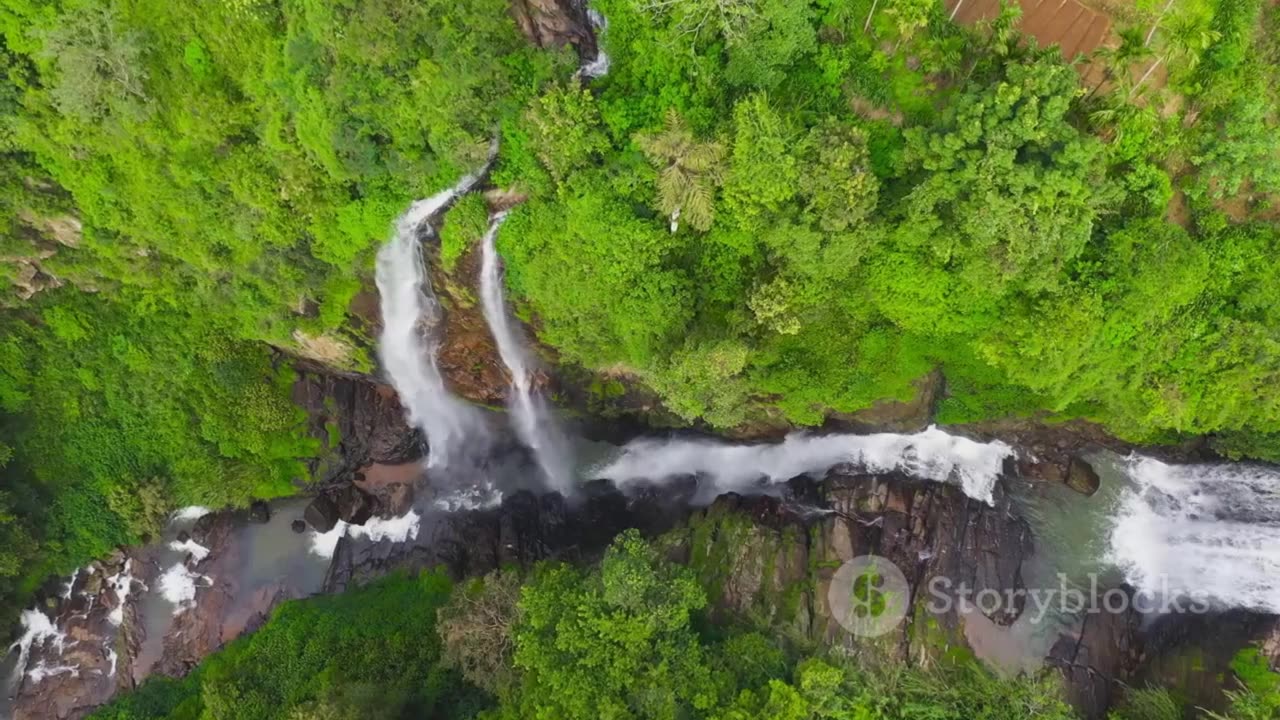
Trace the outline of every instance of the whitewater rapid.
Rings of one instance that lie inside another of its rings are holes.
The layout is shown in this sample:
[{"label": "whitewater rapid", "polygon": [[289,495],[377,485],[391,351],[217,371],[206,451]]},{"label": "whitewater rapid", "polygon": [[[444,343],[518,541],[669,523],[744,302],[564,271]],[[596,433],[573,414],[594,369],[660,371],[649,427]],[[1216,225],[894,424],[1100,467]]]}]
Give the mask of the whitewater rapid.
[{"label": "whitewater rapid", "polygon": [[733,445],[710,440],[686,439],[639,439],[628,444],[619,456],[594,469],[591,476],[609,479],[620,485],[641,482],[656,482],[680,476],[697,476],[718,492],[739,492],[804,475],[817,475],[837,466],[847,465],[865,472],[902,472],[924,479],[958,484],[970,498],[990,504],[1005,459],[1013,454],[1011,446],[999,441],[981,443],[931,427],[916,434],[824,435],[790,434],[780,443]]},{"label": "whitewater rapid", "polygon": [[450,458],[466,441],[474,443],[488,434],[478,410],[453,395],[446,388],[437,363],[439,344],[437,328],[442,320],[442,311],[426,272],[419,236],[424,222],[471,189],[478,179],[478,175],[468,175],[453,187],[426,199],[416,201],[395,221],[393,236],[377,255],[375,278],[380,297],[380,309],[383,325],[378,351],[382,364],[406,411],[410,423],[425,434],[429,448],[429,465],[446,466]]},{"label": "whitewater rapid", "polygon": [[1203,599],[1215,607],[1245,608],[1280,614],[1280,469],[1251,464],[1208,464],[1174,465],[1135,455],[1127,461],[1127,473],[1133,485],[1123,492],[1113,515],[1107,560],[1120,568],[1130,584],[1161,604],[1179,597]]},{"label": "whitewater rapid", "polygon": [[506,309],[501,263],[496,247],[496,237],[507,213],[496,213],[491,217],[488,229],[482,239],[482,258],[479,281],[482,310],[503,362],[512,377],[508,403],[517,436],[531,451],[550,488],[566,494],[572,491],[574,465],[569,444],[543,396],[532,388],[532,364],[523,339]]}]

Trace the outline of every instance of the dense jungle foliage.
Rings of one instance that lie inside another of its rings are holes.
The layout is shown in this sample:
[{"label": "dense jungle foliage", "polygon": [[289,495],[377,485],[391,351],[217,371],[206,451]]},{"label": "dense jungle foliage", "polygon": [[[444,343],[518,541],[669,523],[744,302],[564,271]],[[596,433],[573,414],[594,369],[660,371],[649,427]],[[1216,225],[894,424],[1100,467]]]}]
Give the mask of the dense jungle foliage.
[{"label": "dense jungle foliage", "polygon": [[[184,679],[154,678],[91,716],[92,720],[392,720],[404,718],[479,718],[483,720],[673,720],[677,718],[799,720],[1067,720],[1075,717],[1061,698],[1056,673],[1037,678],[998,679],[969,658],[942,656],[926,669],[859,655],[816,654],[813,650],[779,645],[767,628],[709,622],[706,591],[689,568],[669,562],[655,546],[630,530],[617,538],[598,567],[585,569],[546,563],[525,578],[506,570],[452,589],[443,575],[393,576],[343,594],[284,604],[264,628],[210,657]],[[1220,720],[1261,720],[1280,707],[1280,676],[1254,661],[1255,649],[1235,663],[1240,682]],[[1135,691],[1112,720],[1172,720],[1182,717],[1180,703],[1163,691]]]},{"label": "dense jungle foliage", "polygon": [[[537,50],[520,35],[504,0],[202,0],[3,0],[0,4],[0,157],[7,222],[0,262],[4,285],[0,369],[4,485],[0,489],[0,607],[18,601],[51,571],[64,572],[114,544],[139,540],[176,504],[233,504],[290,492],[307,478],[300,461],[316,451],[287,395],[291,372],[271,347],[299,353],[321,340],[345,366],[370,371],[369,343],[349,309],[371,274],[373,254],[399,210],[480,166],[495,132],[502,144],[491,182],[529,197],[512,212],[499,240],[513,296],[561,360],[652,387],[682,419],[722,428],[780,418],[800,425],[916,393],[916,381],[940,367],[948,383],[938,420],[951,423],[1034,413],[1096,420],[1123,438],[1153,442],[1206,433],[1226,453],[1280,459],[1280,240],[1275,197],[1280,188],[1280,8],[1266,0],[1139,0],[1116,14],[1116,37],[1085,57],[1067,59],[1018,35],[1016,7],[977,27],[956,26],[941,3],[922,0],[599,0],[611,72],[583,84],[572,49]],[[445,230],[445,265],[463,254],[484,208],[469,198]]]}]

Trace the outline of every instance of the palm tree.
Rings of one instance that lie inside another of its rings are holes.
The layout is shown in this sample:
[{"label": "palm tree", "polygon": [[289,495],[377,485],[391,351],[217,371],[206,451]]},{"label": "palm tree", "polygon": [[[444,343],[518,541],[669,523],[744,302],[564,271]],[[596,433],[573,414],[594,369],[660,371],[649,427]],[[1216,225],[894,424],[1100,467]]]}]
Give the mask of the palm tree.
[{"label": "palm tree", "polygon": [[1163,41],[1160,51],[1155,60],[1137,82],[1130,94],[1143,84],[1159,65],[1163,63],[1191,70],[1199,63],[1202,53],[1220,37],[1220,33],[1207,27],[1203,21],[1190,13],[1174,15],[1162,28],[1161,36]]},{"label": "palm tree", "polygon": [[699,142],[685,121],[675,109],[668,109],[663,130],[655,133],[643,133],[636,136],[636,142],[647,157],[658,169],[658,209],[670,217],[671,231],[675,232],[682,217],[692,226],[699,231],[709,230],[714,217],[714,189],[721,182],[725,150],[721,144],[713,141]]},{"label": "palm tree", "polygon": [[[1135,62],[1151,56],[1152,51],[1146,44],[1141,29],[1131,27],[1119,30],[1120,44],[1114,47],[1102,46],[1094,50],[1094,57],[1104,63],[1107,77],[1112,84],[1112,88],[1127,98],[1134,86],[1131,69]],[[1086,98],[1086,101],[1092,99],[1105,83],[1097,83]]]}]

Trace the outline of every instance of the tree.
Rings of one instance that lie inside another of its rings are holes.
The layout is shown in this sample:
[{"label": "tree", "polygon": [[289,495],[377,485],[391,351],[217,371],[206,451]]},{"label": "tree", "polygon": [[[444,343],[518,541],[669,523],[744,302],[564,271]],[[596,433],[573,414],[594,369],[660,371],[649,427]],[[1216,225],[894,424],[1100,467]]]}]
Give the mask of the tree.
[{"label": "tree", "polygon": [[689,569],[671,565],[633,529],[620,535],[606,553],[598,574],[586,574],[564,565],[544,567],[525,588],[520,601],[521,621],[516,631],[515,664],[524,674],[518,699],[504,709],[507,717],[583,720],[641,718],[674,720],[692,711],[706,711],[716,702],[715,691],[698,639],[690,626],[690,614],[704,606],[706,599]]},{"label": "tree", "polygon": [[742,36],[747,26],[757,17],[759,0],[648,0],[643,4],[644,9],[655,15],[671,15],[674,20],[674,27],[678,36],[690,36],[695,44],[701,39],[704,32],[717,33],[729,41],[734,41]]},{"label": "tree", "polygon": [[778,213],[798,192],[801,173],[800,159],[795,151],[801,137],[789,118],[772,105],[768,96],[762,93],[755,93],[738,101],[733,110],[734,133],[731,164],[725,180],[725,203],[737,225],[747,229],[759,229],[771,215]]},{"label": "tree", "polygon": [[895,234],[900,247],[927,255],[935,268],[949,268],[947,283],[964,282],[974,291],[998,296],[1014,286],[1033,291],[1054,289],[1067,262],[1079,255],[1091,237],[1095,221],[1112,196],[1104,177],[1103,146],[1068,121],[1077,80],[1073,69],[1048,57],[1012,63],[991,84],[971,84],[955,101],[938,128],[907,131],[907,160],[924,175],[904,201],[905,218]]},{"label": "tree", "polygon": [[600,129],[600,116],[592,94],[575,83],[553,86],[545,95],[530,104],[523,117],[530,130],[531,142],[539,160],[547,169],[557,184],[562,183],[570,173],[588,166],[609,147],[608,140]]},{"label": "tree", "polygon": [[727,41],[728,60],[725,67],[725,76],[731,83],[766,90],[776,89],[786,79],[786,69],[801,58],[813,52],[817,46],[817,35],[812,21],[813,11],[810,3],[785,0],[758,0],[756,13],[745,23],[742,34]]},{"label": "tree", "polygon": [[675,232],[682,217],[694,228],[703,232],[710,228],[715,216],[715,189],[722,180],[724,149],[719,143],[698,141],[678,111],[670,108],[666,113],[664,130],[654,133],[643,133],[636,136],[636,143],[659,171],[657,208],[670,217],[671,231]]},{"label": "tree", "polygon": [[520,593],[520,577],[516,572],[490,572],[482,579],[456,589],[447,605],[441,608],[436,626],[443,644],[443,659],[447,664],[460,670],[464,678],[487,692],[498,694],[507,690],[513,681],[512,660],[514,649],[514,630],[518,617],[517,605]]},{"label": "tree", "polygon": [[57,79],[51,91],[54,102],[61,111],[88,121],[98,120],[111,111],[136,119],[143,111],[149,99],[145,89],[147,73],[142,61],[142,38],[138,32],[123,27],[112,7],[104,3],[84,3],[76,6],[45,34],[43,56],[57,64]]},{"label": "tree", "polygon": [[[1157,21],[1146,38],[1144,46],[1149,46],[1158,28],[1164,30],[1157,35],[1161,41],[1155,58],[1127,94],[1134,95],[1162,63],[1171,68],[1177,68],[1179,73],[1190,74],[1198,64],[1203,53],[1221,36],[1219,32],[1209,27],[1210,18],[1192,11],[1177,12],[1166,22]],[[1161,14],[1161,20],[1168,9],[1168,5]]]},{"label": "tree", "polygon": [[816,214],[819,227],[828,232],[841,232],[865,222],[875,209],[879,192],[879,182],[871,170],[866,133],[860,129],[830,122],[810,130],[805,146],[809,159],[799,180],[801,193],[808,197],[808,210]]},{"label": "tree", "polygon": [[898,39],[895,44],[895,50],[904,43],[908,43],[914,39],[918,32],[927,27],[931,14],[937,5],[936,0],[889,0],[883,13],[891,19]]}]

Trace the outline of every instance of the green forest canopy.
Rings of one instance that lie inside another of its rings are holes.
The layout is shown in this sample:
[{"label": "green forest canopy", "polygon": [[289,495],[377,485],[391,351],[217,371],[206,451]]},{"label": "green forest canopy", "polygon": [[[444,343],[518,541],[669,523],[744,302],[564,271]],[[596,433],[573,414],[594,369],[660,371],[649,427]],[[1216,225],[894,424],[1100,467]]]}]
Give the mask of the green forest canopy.
[{"label": "green forest canopy", "polygon": [[[1262,0],[1139,2],[1118,18],[1119,42],[1080,60],[1106,69],[1101,87],[1082,87],[1078,69],[1014,33],[1015,10],[974,29],[953,25],[941,4],[912,0],[600,1],[611,73],[582,86],[572,51],[537,50],[520,36],[504,0],[209,0],[7,0],[0,9],[0,179],[8,223],[3,242],[0,385],[5,471],[0,514],[0,605],[20,599],[44,577],[148,533],[176,504],[233,504],[290,493],[307,477],[301,461],[316,451],[287,395],[292,372],[271,353],[322,335],[352,348],[350,367],[369,371],[368,343],[348,313],[392,218],[412,199],[433,193],[479,165],[495,131],[502,143],[492,182],[527,195],[499,237],[512,294],[565,362],[626,373],[652,388],[683,419],[725,429],[776,413],[801,426],[916,392],[914,382],[939,366],[948,382],[939,420],[954,423],[1037,412],[1096,420],[1126,439],[1154,442],[1207,433],[1223,452],[1280,459],[1280,239],[1275,200],[1280,187],[1280,8]],[[447,256],[460,253],[456,225]]]}]

